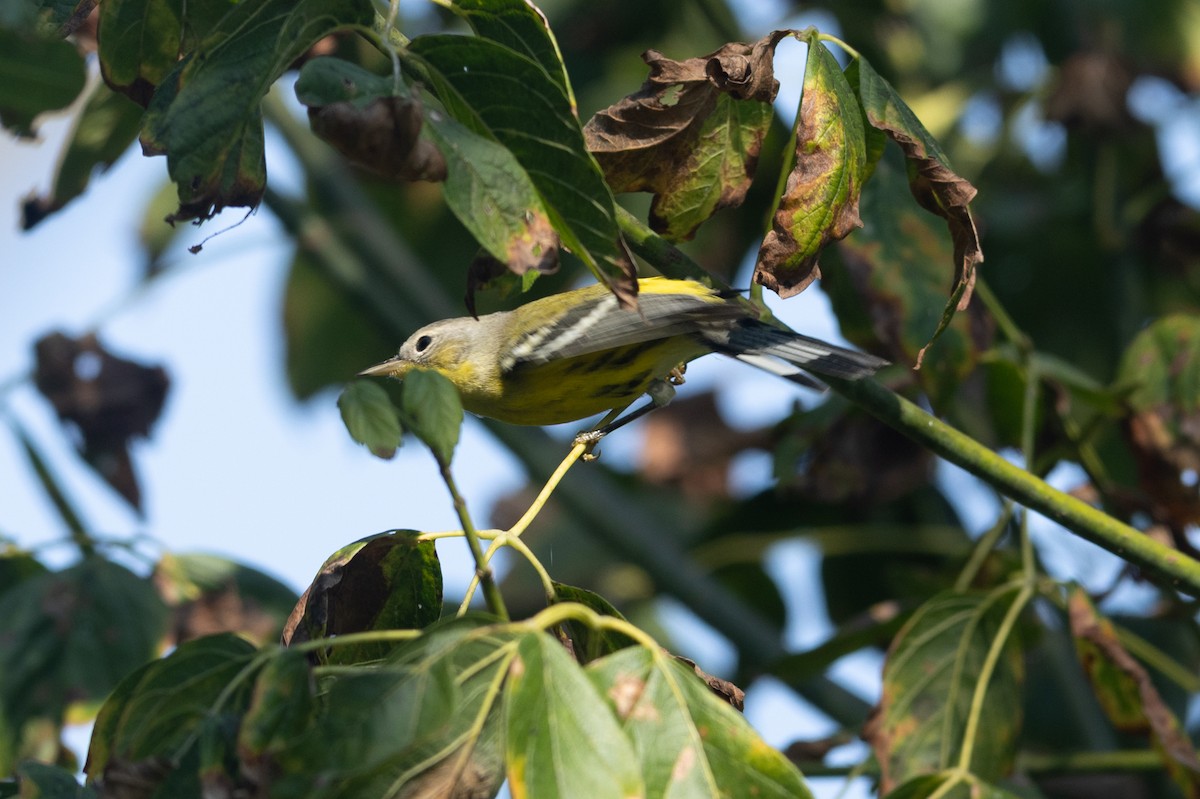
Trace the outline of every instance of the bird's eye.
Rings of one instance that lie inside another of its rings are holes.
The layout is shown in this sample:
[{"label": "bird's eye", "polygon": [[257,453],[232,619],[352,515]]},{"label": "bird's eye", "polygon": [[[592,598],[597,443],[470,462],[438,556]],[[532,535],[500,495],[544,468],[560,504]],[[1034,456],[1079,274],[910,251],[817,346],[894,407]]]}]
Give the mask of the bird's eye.
[{"label": "bird's eye", "polygon": [[432,344],[432,337],[428,335],[421,335],[416,342],[415,346],[416,352],[423,352]]}]

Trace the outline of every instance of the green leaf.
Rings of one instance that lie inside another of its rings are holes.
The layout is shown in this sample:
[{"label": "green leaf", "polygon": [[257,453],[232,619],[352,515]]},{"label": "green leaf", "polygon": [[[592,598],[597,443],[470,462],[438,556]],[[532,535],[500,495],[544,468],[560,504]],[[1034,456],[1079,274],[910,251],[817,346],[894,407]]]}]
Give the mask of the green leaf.
[{"label": "green leaf", "polygon": [[815,29],[811,29],[804,36],[808,49],[803,88],[803,97],[796,125],[796,149],[794,163],[771,227],[760,248],[754,279],[785,298],[800,292],[819,276],[818,255],[830,242],[842,239],[862,224],[858,211],[859,199],[867,174],[867,152],[862,113],[852,89],[836,60],[819,38]]},{"label": "green leaf", "polygon": [[329,796],[344,797],[393,795],[388,786],[406,783],[405,773],[417,770],[423,760],[445,743],[458,696],[453,676],[443,663],[428,669],[408,669],[389,666],[343,674],[329,685],[324,697],[324,711],[300,737],[280,738],[272,772],[278,773],[275,796]]},{"label": "green leaf", "polygon": [[489,253],[516,274],[552,272],[557,268],[559,241],[548,213],[528,174],[508,148],[475,133],[453,119],[434,112],[427,119],[427,131],[447,162],[447,176],[444,188],[446,203],[455,215]]},{"label": "green leaf", "polygon": [[185,641],[205,631],[203,621],[197,629],[186,620],[198,615],[207,619],[211,613],[219,613],[224,629],[238,632],[260,644],[276,642],[286,620],[297,600],[296,592],[276,578],[255,568],[216,555],[196,553],[167,553],[155,566],[153,579],[160,593],[175,609],[180,621],[177,626],[177,634]]},{"label": "green leaf", "polygon": [[[60,572],[48,572],[25,580],[17,590],[0,593],[0,691],[0,713],[14,732],[36,719],[60,727],[69,706],[102,700],[126,674],[154,657],[165,632],[167,612],[150,582],[111,562],[95,557]],[[11,772],[13,751],[0,751],[0,773]]]},{"label": "green leaf", "polygon": [[437,372],[426,369],[411,369],[404,378],[401,405],[401,420],[429,448],[441,465],[449,465],[459,439],[463,417],[463,410],[460,396],[453,383]]},{"label": "green leaf", "polygon": [[311,666],[305,654],[294,651],[282,651],[266,664],[255,681],[252,699],[239,727],[237,743],[239,755],[252,769],[261,765],[265,757],[281,752],[311,727],[316,711],[315,685]]},{"label": "green leaf", "polygon": [[144,107],[149,103],[155,89],[179,61],[184,4],[181,0],[106,0],[100,4],[98,38],[101,72],[109,86]]},{"label": "green leaf", "polygon": [[35,577],[48,573],[48,569],[30,553],[5,546],[0,548],[0,597]]},{"label": "green leaf", "polygon": [[1135,387],[1128,398],[1129,417],[1122,431],[1135,456],[1139,486],[1150,499],[1156,522],[1181,529],[1200,523],[1200,486],[1195,479],[1200,460],[1200,319],[1193,315],[1175,314],[1158,319],[1135,337],[1122,357],[1117,380]]},{"label": "green leaf", "polygon": [[[885,157],[877,166],[871,184],[862,196],[861,212],[872,224],[839,243],[834,252],[840,268],[826,269],[821,286],[829,295],[845,335],[859,345],[882,353],[894,361],[915,365],[941,321],[946,302],[941,264],[950,256],[948,241],[934,219],[908,202],[904,179],[896,158]],[[937,409],[954,399],[958,385],[971,373],[991,343],[994,327],[978,308],[956,318],[934,347],[929,349],[925,364],[915,375]]]},{"label": "green leaf", "polygon": [[[252,663],[257,650],[239,636],[225,633],[183,643],[166,658],[147,664],[123,679],[101,709],[94,728],[85,771],[91,780],[137,774],[155,781],[174,780],[195,784],[197,764],[184,765],[185,757],[198,758],[198,738],[203,721],[219,715],[233,719],[241,715],[249,705],[251,681],[235,682]],[[164,773],[163,761],[178,767],[176,773]]]},{"label": "green leaf", "polygon": [[533,3],[526,0],[436,0],[467,21],[478,36],[493,41],[527,57],[540,65],[570,100],[574,109],[574,102],[569,81],[559,48],[545,16]]},{"label": "green leaf", "polygon": [[602,280],[627,300],[632,290],[632,267],[621,245],[613,198],[598,165],[588,152],[581,129],[567,96],[540,65],[515,51],[486,39],[438,35],[417,37],[399,56],[415,77],[429,85],[452,116],[479,135],[492,138],[509,149],[528,174],[544,202],[551,222],[563,243]]},{"label": "green leaf", "polygon": [[[370,537],[340,550],[328,559],[295,608],[284,632],[284,642],[288,644],[350,633],[377,630],[425,628],[439,619],[442,607],[442,574],[433,541],[418,541],[416,531],[397,531]],[[378,659],[395,647],[389,643],[364,643],[351,646],[334,646],[321,655],[329,663],[358,663]]]},{"label": "green leaf", "polygon": [[358,378],[347,384],[338,399],[338,406],[347,431],[355,441],[366,446],[375,456],[385,459],[393,457],[400,444],[402,429],[397,411],[387,392],[373,381]]},{"label": "green leaf", "polygon": [[517,657],[510,666],[505,696],[507,774],[513,793],[518,796],[584,796],[594,799],[663,795],[652,791],[646,794],[629,738],[622,731],[598,689],[557,641],[545,634],[530,634],[521,639]]},{"label": "green leaf", "polygon": [[[543,204],[528,175],[509,150],[492,139],[475,133],[441,112],[425,112],[423,130],[444,161],[444,196],[449,208],[487,251],[519,275],[531,269],[548,272],[557,266],[557,239]],[[351,63],[332,58],[320,58],[306,63],[296,84],[297,96],[314,112],[337,103],[349,103],[362,108],[379,99],[392,99],[397,89],[392,78],[375,75]],[[421,106],[404,93],[399,95],[419,110]],[[338,148],[353,157],[343,146]]]},{"label": "green leaf", "polygon": [[[293,395],[302,400],[310,399],[319,391],[330,385],[341,385],[352,379],[361,364],[382,360],[385,354],[394,354],[396,349],[394,338],[388,335],[358,301],[335,281],[320,265],[314,255],[301,244],[296,249],[286,283],[283,305],[283,325],[285,336],[287,380]],[[399,433],[393,438],[385,438],[393,448],[399,444]],[[385,418],[375,420],[389,426]],[[161,224],[163,230],[173,229]]]},{"label": "green leaf", "polygon": [[501,739],[500,687],[522,634],[501,632],[468,618],[437,625],[415,640],[401,646],[383,665],[372,669],[340,669],[326,681],[319,712],[303,735],[277,736],[278,743],[260,763],[273,795],[293,797],[335,797],[339,799],[390,795],[493,796],[504,778]]},{"label": "green leaf", "polygon": [[1077,587],[1071,593],[1069,599],[1069,617],[1077,654],[1102,708],[1115,727],[1121,731],[1149,735],[1163,758],[1166,769],[1186,797],[1200,793],[1200,757],[1185,728],[1163,700],[1144,667],[1122,646],[1110,621],[1099,614],[1085,591]]},{"label": "green leaf", "polygon": [[646,784],[646,796],[726,797],[730,796],[779,797],[811,797],[800,772],[778,751],[766,745],[741,714],[719,697],[685,664],[641,647],[631,647],[588,665],[588,676],[613,708],[625,733],[632,741]]},{"label": "green leaf", "polygon": [[[846,71],[846,76],[857,93],[869,125],[883,132],[900,146],[909,164],[908,175],[911,192],[923,209],[946,219],[953,242],[953,276],[949,301],[926,348],[947,329],[956,311],[966,309],[973,289],[976,265],[984,259],[969,205],[977,190],[951,169],[948,159],[937,142],[890,84],[878,74],[866,60],[860,57],[854,59]],[[916,360],[919,367],[925,351],[923,347]]]},{"label": "green leaf", "polygon": [[32,123],[39,114],[68,106],[84,88],[86,77],[85,63],[73,44],[62,40],[49,39],[0,27],[0,123],[17,136],[29,138],[37,135]]},{"label": "green leaf", "polygon": [[95,170],[106,171],[127,151],[137,138],[142,119],[142,109],[123,96],[114,92],[103,83],[97,82],[83,110],[76,120],[72,132],[60,157],[56,172],[54,184],[49,196],[31,198],[24,201],[22,227],[27,230],[77,197],[84,193]]},{"label": "green leaf", "polygon": [[[999,624],[1018,594],[1014,588],[986,595],[945,592],[923,604],[895,638],[884,666],[883,698],[864,735],[873,747],[881,769],[883,786],[887,789],[915,777],[957,766],[973,699],[984,662],[998,632]],[[1022,659],[1016,643],[1010,635],[985,690],[968,770],[982,780],[994,780],[1007,772],[1013,758],[1020,725]]]},{"label": "green leaf", "polygon": [[25,761],[15,771],[21,783],[21,799],[98,799],[99,795],[92,787],[80,785],[73,773],[59,766],[29,761]]},{"label": "green leaf", "polygon": [[366,0],[263,0],[236,4],[204,40],[203,45],[179,62],[163,79],[149,104],[142,142],[148,152],[167,154],[168,170],[179,191],[180,208],[172,220],[207,219],[226,206],[256,206],[266,183],[260,101],[271,85],[295,59],[321,38],[342,29],[369,24],[374,14]]},{"label": "green leaf", "polygon": [[[572,643],[575,657],[581,664],[585,664],[629,646],[635,645],[636,641],[625,634],[608,629],[594,629],[587,625],[572,619],[564,625]],[[607,600],[595,592],[556,581],[553,583],[555,592],[554,603],[572,602],[584,605],[598,614],[618,619],[626,618]]]}]

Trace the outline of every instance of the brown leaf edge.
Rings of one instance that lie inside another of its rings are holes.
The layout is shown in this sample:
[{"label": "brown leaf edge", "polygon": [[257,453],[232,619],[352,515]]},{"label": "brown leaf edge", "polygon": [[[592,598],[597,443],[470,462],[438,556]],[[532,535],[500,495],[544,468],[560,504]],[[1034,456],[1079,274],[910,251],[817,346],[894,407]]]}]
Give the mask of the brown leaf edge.
[{"label": "brown leaf edge", "polygon": [[918,353],[915,368],[919,369],[926,352],[950,324],[955,312],[968,306],[973,292],[976,266],[984,260],[976,224],[968,206],[978,192],[971,183],[954,172],[937,142],[890,84],[877,73],[869,63],[859,55],[847,69],[847,77],[856,89],[868,124],[881,131],[899,146],[908,162],[910,190],[920,206],[947,221],[954,245],[954,276],[951,294],[938,326],[928,342]]},{"label": "brown leaf edge", "polygon": [[[1068,599],[1068,615],[1073,636],[1093,647],[1115,667],[1133,682],[1141,699],[1144,723],[1133,726],[1111,719],[1122,731],[1148,733],[1163,755],[1168,770],[1189,797],[1200,797],[1200,760],[1191,741],[1175,716],[1163,701],[1145,669],[1128,652],[1120,643],[1111,622],[1098,613],[1085,591],[1076,587]],[[1079,657],[1090,680],[1092,676],[1085,651],[1079,650]]]},{"label": "brown leaf edge", "polygon": [[[803,79],[803,90],[794,130],[794,162],[768,232],[760,248],[753,280],[785,299],[797,295],[820,277],[819,254],[831,243],[842,239],[864,224],[859,215],[859,200],[867,170],[867,148],[858,105],[843,72],[814,28],[792,34],[809,47]],[[806,219],[818,218],[818,235],[807,235],[803,244],[794,236],[796,218]]]}]

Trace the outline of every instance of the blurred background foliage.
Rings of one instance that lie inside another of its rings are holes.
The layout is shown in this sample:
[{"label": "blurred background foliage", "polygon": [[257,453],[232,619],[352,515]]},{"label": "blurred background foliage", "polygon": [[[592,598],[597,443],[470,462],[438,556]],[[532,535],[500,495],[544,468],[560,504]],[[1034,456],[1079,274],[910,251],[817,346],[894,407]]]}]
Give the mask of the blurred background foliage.
[{"label": "blurred background foliage", "polygon": [[[1200,5],[1194,0],[1016,0],[850,0],[822,3],[625,0],[551,0],[541,3],[560,44],[583,119],[636,89],[646,75],[640,54],[650,47],[678,59],[711,52],[729,40],[754,41],[772,27],[816,25],[858,49],[897,89],[980,193],[972,205],[987,256],[974,302],[932,349],[924,369],[894,378],[893,385],[992,448],[1019,450],[1029,380],[1038,383],[1033,471],[1045,475],[1065,464],[1078,494],[1193,556],[1200,513],[1200,383],[1193,380],[1200,349]],[[852,690],[820,675],[842,655],[866,648],[882,651],[910,612],[957,580],[973,548],[958,498],[929,453],[836,397],[786,413],[752,431],[725,426],[710,395],[693,395],[650,417],[629,471],[601,462],[572,477],[526,538],[536,551],[554,551],[554,578],[599,592],[652,631],[654,602],[667,593],[718,630],[737,649],[737,682],[774,674],[846,729],[857,731],[870,705]],[[295,196],[269,188],[264,203],[295,239],[295,253],[281,310],[283,322],[287,379],[297,401],[309,401],[391,353],[407,331],[432,318],[458,313],[477,245],[442,202],[437,184],[392,184],[346,168],[279,103],[266,113],[305,171],[309,192]],[[865,226],[826,254],[819,290],[827,293],[845,336],[857,345],[910,366],[936,324],[950,280],[944,224],[913,206],[897,157],[885,157],[862,200]],[[1110,730],[1070,666],[1064,610],[1048,603],[1020,632],[1029,657],[1021,751],[1032,757],[1129,745],[1129,738]],[[155,577],[168,604],[189,611],[175,622],[175,642],[211,629],[238,589],[270,613],[226,614],[266,638],[288,602],[250,573],[216,579],[225,567],[194,559],[161,563]],[[768,220],[788,127],[777,118],[744,207],[715,215],[683,249],[706,268],[738,284]],[[820,549],[824,609],[833,631],[829,639],[805,652],[784,652],[789,587],[767,560],[773,545],[798,538]],[[1139,585],[1137,608],[1121,608],[1123,622],[1195,674],[1200,665],[1195,606],[1128,568],[1117,580]],[[1030,796],[1163,796],[1162,775],[1108,777],[1047,775]],[[721,585],[755,616],[742,630],[670,582],[684,560]],[[540,482],[559,445],[537,432],[488,425]],[[731,489],[730,464],[751,449],[771,452],[777,483],[742,495]],[[409,35],[464,26],[444,9],[403,3],[398,27]],[[519,567],[505,576],[504,594],[515,617],[542,606],[540,589]],[[101,476],[137,496],[128,469],[105,472],[124,440],[84,451]],[[1006,542],[973,575],[977,586],[993,585],[1010,575],[1018,556]],[[321,49],[384,71],[387,60],[356,39],[324,41]],[[481,313],[521,301],[515,278],[504,278],[478,296]],[[1163,684],[1167,704],[1196,731],[1196,697]],[[558,290],[582,274],[568,255],[560,273],[536,281],[536,294]],[[492,522],[506,527],[528,502],[525,495],[497,502]],[[136,133],[118,96],[112,140],[133,144]],[[164,227],[147,236],[147,281],[158,273]],[[99,156],[59,174],[58,200],[93,167]],[[14,585],[44,578],[8,559]],[[1054,577],[1087,579],[1065,563],[1042,563]],[[28,225],[53,212],[54,200],[28,206]],[[644,218],[648,198],[622,195],[618,200]],[[146,215],[161,219],[168,197]],[[0,586],[0,606],[15,599]]]}]

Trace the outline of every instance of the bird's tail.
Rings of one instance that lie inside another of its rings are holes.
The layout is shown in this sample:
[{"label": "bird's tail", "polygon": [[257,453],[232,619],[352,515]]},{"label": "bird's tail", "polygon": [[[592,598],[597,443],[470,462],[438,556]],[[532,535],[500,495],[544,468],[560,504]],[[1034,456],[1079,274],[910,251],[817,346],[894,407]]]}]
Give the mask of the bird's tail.
[{"label": "bird's tail", "polygon": [[886,360],[771,326],[755,320],[742,320],[732,327],[705,334],[714,350],[789,380],[815,388],[825,388],[822,384],[806,374],[853,380],[871,375],[888,364]]}]

